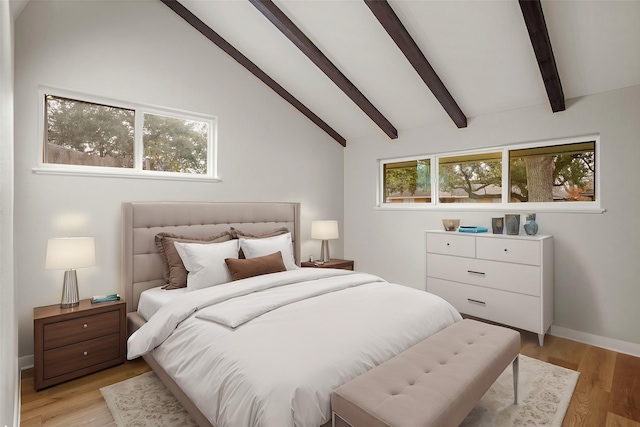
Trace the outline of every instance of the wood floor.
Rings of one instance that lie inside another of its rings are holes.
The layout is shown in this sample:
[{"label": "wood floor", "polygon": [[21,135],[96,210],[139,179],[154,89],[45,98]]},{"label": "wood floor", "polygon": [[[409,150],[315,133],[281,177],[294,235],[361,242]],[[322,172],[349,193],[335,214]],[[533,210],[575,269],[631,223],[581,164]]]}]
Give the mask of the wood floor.
[{"label": "wood floor", "polygon": [[[521,353],[534,358],[575,370],[581,374],[562,427],[584,426],[593,427],[640,427],[640,358],[634,357],[556,337],[547,335],[544,346],[539,348],[536,334],[521,331],[522,337]],[[33,372],[31,368],[22,373],[21,388],[21,427],[41,426],[89,426],[93,427],[116,426],[100,392],[100,388],[151,370],[141,358],[91,375],[37,392],[33,389]]]}]

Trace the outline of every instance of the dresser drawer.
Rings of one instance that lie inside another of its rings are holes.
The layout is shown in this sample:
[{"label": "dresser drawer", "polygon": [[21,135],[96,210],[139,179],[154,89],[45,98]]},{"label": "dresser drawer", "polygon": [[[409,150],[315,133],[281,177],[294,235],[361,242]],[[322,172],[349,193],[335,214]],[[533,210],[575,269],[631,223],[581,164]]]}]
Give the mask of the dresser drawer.
[{"label": "dresser drawer", "polygon": [[120,313],[119,309],[94,315],[80,317],[75,319],[51,323],[44,325],[44,341],[43,346],[45,351],[51,349],[85,341],[107,335],[118,333],[120,329],[119,319]]},{"label": "dresser drawer", "polygon": [[427,278],[427,291],[442,297],[450,303],[460,312],[473,316],[509,325],[519,328],[540,333],[545,333],[541,326],[541,308],[540,299],[536,297],[470,285],[433,278]]},{"label": "dresser drawer", "polygon": [[476,256],[475,238],[472,236],[464,236],[451,232],[450,234],[440,233],[427,233],[427,252],[448,255],[452,255],[472,258]]},{"label": "dresser drawer", "polygon": [[427,260],[427,276],[441,279],[508,291],[536,296],[540,296],[540,267],[535,266],[457,257],[437,254],[431,254]]},{"label": "dresser drawer", "polygon": [[44,352],[43,361],[43,379],[46,380],[52,378],[101,363],[119,359],[120,355],[120,347],[119,334],[117,333],[112,335],[49,350]]},{"label": "dresser drawer", "polygon": [[484,239],[477,239],[476,246],[476,258],[498,261],[535,265],[540,265],[541,250],[539,241],[530,241],[518,239],[488,238]]}]

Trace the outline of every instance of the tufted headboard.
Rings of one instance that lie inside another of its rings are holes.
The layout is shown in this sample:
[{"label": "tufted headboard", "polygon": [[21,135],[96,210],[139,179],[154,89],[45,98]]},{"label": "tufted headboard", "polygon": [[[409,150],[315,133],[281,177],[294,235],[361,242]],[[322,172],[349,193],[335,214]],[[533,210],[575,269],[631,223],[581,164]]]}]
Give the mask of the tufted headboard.
[{"label": "tufted headboard", "polygon": [[122,206],[122,253],[121,294],[125,299],[128,313],[136,311],[140,295],[145,289],[164,285],[162,264],[155,242],[155,235],[161,232],[168,232],[186,236],[201,237],[214,235],[234,227],[246,232],[258,234],[286,226],[292,233],[294,255],[298,264],[300,263],[300,203],[270,202],[266,203],[220,202],[124,202]]}]

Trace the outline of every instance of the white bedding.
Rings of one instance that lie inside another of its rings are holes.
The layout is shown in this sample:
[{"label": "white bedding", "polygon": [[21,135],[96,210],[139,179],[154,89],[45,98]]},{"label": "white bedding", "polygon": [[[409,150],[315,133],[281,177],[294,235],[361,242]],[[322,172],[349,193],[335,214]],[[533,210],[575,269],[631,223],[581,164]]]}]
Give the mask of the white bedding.
[{"label": "white bedding", "polygon": [[[300,269],[256,277],[186,293],[164,306],[143,326],[129,338],[128,357],[132,359],[149,351],[209,420],[217,427],[318,426],[330,420],[330,394],[333,389],[461,318],[458,312],[441,298],[423,291],[388,283],[373,275],[331,269]],[[238,325],[234,328],[221,325],[218,321]]]},{"label": "white bedding", "polygon": [[141,293],[137,311],[144,320],[147,321],[166,303],[171,301],[177,296],[187,292],[187,288],[171,289],[162,289],[162,287],[156,287],[144,291]]}]

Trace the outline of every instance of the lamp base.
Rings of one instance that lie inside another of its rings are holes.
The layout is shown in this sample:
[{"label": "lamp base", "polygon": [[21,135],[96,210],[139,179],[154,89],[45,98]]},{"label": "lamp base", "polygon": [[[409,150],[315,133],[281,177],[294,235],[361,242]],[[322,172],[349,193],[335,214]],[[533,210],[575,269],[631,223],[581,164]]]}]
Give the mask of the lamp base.
[{"label": "lamp base", "polygon": [[328,240],[322,240],[321,249],[321,255],[320,260],[324,263],[329,262],[331,258],[330,257],[330,252],[329,247]]},{"label": "lamp base", "polygon": [[62,295],[60,307],[63,308],[70,308],[75,307],[79,305],[79,294],[78,290],[76,270],[70,269],[66,271],[65,270]]}]

